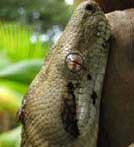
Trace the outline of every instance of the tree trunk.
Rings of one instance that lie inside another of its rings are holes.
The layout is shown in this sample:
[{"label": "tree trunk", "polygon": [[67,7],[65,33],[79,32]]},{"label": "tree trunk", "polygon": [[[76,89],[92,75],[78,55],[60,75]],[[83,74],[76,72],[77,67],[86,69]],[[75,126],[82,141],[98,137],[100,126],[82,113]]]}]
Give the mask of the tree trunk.
[{"label": "tree trunk", "polygon": [[117,11],[110,13],[106,15],[108,19],[111,26],[114,39],[112,43],[107,70],[104,83],[104,87],[102,97],[100,121],[100,126],[99,143],[98,147],[127,147],[134,142],[134,9],[128,9],[130,10],[121,11]]},{"label": "tree trunk", "polygon": [[[132,8],[134,7],[134,0],[95,0],[100,4],[101,8],[105,11],[103,12],[110,12],[116,10],[121,10],[125,9]],[[74,0],[74,5],[76,6],[80,3],[84,1],[87,1],[85,0]]]},{"label": "tree trunk", "polygon": [[110,12],[116,10],[121,10],[125,9],[132,8],[134,7],[134,0],[96,0],[100,5],[103,9],[105,13],[106,12]]}]

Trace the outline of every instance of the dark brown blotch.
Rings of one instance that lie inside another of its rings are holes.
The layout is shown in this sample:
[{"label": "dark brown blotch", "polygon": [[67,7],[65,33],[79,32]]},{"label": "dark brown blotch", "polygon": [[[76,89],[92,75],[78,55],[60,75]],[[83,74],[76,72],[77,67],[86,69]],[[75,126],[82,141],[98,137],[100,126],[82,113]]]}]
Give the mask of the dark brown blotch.
[{"label": "dark brown blotch", "polygon": [[97,104],[96,103],[97,95],[95,91],[93,91],[91,97],[93,105]]},{"label": "dark brown blotch", "polygon": [[91,80],[92,78],[90,74],[88,74],[87,77],[88,80]]},{"label": "dark brown blotch", "polygon": [[77,123],[76,110],[76,100],[74,92],[74,88],[75,90],[74,86],[72,82],[69,82],[67,86],[68,90],[68,96],[65,98],[63,98],[63,103],[64,101],[63,106],[62,112],[61,114],[64,128],[66,131],[67,132],[72,136],[76,138],[77,137],[79,136],[79,131]]}]

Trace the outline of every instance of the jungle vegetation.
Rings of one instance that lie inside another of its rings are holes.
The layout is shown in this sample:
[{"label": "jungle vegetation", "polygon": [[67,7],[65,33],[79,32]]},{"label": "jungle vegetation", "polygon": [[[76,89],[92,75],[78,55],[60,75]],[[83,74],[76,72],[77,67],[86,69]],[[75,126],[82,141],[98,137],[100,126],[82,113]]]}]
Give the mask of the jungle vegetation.
[{"label": "jungle vegetation", "polygon": [[38,72],[46,57],[52,44],[55,42],[62,32],[72,12],[72,7],[66,4],[64,0],[48,0],[50,1],[42,0],[35,1],[27,0],[1,0],[0,3],[0,147],[20,147],[20,139],[21,127],[20,123],[16,123],[16,113],[20,106],[22,99],[26,92],[30,83]]}]

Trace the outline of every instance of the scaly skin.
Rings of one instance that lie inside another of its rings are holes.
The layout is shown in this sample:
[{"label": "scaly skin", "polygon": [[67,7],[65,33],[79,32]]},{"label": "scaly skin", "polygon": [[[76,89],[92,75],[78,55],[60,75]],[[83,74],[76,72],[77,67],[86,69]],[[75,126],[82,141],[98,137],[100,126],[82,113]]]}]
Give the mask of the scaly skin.
[{"label": "scaly skin", "polygon": [[[28,93],[24,98],[21,111],[19,116],[23,124],[22,143],[22,147],[96,147],[98,128],[99,107],[100,103],[101,92],[103,84],[103,80],[105,72],[107,61],[109,49],[107,43],[110,37],[110,33],[109,26],[106,19],[104,14],[96,3],[92,1],[87,1],[79,5],[62,35],[58,42],[54,47],[53,51],[50,55],[48,60],[32,83],[29,89]],[[72,59],[67,60],[71,54]]]}]

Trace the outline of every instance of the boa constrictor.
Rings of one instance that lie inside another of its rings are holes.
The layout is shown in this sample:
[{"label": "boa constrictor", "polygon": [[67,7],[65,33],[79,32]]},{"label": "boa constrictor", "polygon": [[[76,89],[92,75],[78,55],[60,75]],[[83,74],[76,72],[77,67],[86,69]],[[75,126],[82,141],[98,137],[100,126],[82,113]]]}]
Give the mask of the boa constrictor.
[{"label": "boa constrictor", "polygon": [[111,34],[108,23],[104,14],[96,2],[89,0],[80,4],[74,13],[65,30],[57,43],[54,47],[52,52],[40,71],[30,86],[28,92],[24,98],[21,109],[19,113],[19,118],[23,125],[22,139],[21,146],[24,147],[96,147],[98,128],[99,108],[104,76],[107,63],[108,56],[109,50],[108,42]]}]

